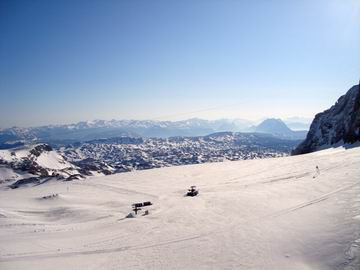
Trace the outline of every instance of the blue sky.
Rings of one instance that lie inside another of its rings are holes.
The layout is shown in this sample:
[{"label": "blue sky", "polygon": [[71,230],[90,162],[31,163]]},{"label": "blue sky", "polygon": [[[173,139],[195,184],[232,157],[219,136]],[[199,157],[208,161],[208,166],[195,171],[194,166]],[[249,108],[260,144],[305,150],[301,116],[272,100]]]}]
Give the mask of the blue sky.
[{"label": "blue sky", "polygon": [[335,101],[360,79],[360,0],[354,0],[242,1],[228,0],[136,1],[69,1],[27,1],[5,0],[0,2],[0,127],[41,125],[51,123],[65,123],[95,119],[146,119],[175,120],[192,117],[209,118],[233,118],[258,119],[264,117],[277,117],[284,118],[293,116],[310,117],[332,105]]}]

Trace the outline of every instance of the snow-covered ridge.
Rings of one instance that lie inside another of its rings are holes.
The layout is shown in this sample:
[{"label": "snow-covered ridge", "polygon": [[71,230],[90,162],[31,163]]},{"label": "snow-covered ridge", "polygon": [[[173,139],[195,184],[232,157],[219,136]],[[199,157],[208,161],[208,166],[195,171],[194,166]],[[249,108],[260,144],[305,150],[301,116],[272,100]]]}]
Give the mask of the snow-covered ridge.
[{"label": "snow-covered ridge", "polygon": [[339,98],[335,105],[334,105],[329,109],[316,115],[312,123],[306,139],[294,150],[293,154],[302,154],[311,152],[341,143],[351,144],[360,141],[360,85],[355,85],[344,95]]},{"label": "snow-covered ridge", "polygon": [[72,124],[64,125],[51,125],[38,127],[24,128],[17,128],[17,127],[5,129],[0,131],[0,144],[10,148],[14,142],[23,141],[27,142],[31,141],[44,142],[48,143],[62,141],[82,141],[123,136],[140,137],[160,137],[183,136],[199,136],[221,131],[239,131],[248,128],[252,123],[248,121],[239,119],[229,120],[231,119],[207,120],[195,118],[181,121],[165,121],[143,120],[102,120],[84,121]]},{"label": "snow-covered ridge", "polygon": [[[102,120],[84,121],[72,124],[64,125],[51,125],[39,127],[23,128],[17,128],[17,127],[0,130],[0,148],[11,148],[19,145],[23,143],[32,142],[56,144],[75,142],[79,141],[82,142],[96,139],[100,139],[123,136],[150,138],[150,137],[165,138],[177,136],[205,136],[212,133],[219,132],[254,132],[255,128],[254,123],[246,120],[238,119],[228,119],[208,120],[193,118],[180,121],[165,121],[143,120]],[[287,134],[281,134],[281,138],[292,139],[299,139],[299,135],[289,129]],[[275,136],[277,134],[269,132]]]},{"label": "snow-covered ridge", "polygon": [[0,160],[10,163],[15,162],[20,162],[27,159],[35,162],[41,166],[45,168],[57,170],[55,169],[62,169],[72,167],[71,164],[64,160],[64,158],[55,151],[48,145],[44,144],[39,144],[32,146],[26,146],[13,149],[0,150]]},{"label": "snow-covered ridge", "polygon": [[32,179],[44,177],[52,177],[54,176],[64,178],[77,173],[76,167],[70,163],[66,161],[62,155],[52,149],[49,145],[43,144],[37,144],[39,145],[28,146],[24,146],[12,149],[0,150],[0,182],[15,180],[27,179],[31,178]]}]

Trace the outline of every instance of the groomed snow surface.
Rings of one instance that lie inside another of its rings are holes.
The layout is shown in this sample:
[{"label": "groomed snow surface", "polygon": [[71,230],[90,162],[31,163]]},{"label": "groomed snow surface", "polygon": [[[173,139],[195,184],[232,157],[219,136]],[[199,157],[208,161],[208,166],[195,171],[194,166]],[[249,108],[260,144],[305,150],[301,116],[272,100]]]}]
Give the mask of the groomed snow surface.
[{"label": "groomed snow surface", "polygon": [[[42,185],[12,190],[3,187],[0,191],[0,269],[159,269],[306,269],[360,269],[360,147],[350,149],[336,148],[301,156],[173,167],[126,173],[69,182],[52,181]],[[125,218],[131,211],[131,203],[150,201],[154,204],[148,208],[150,215],[143,215],[145,208],[134,218]],[[197,185],[201,193],[196,197],[183,197],[190,185]],[[315,172],[318,165],[321,173]]]}]

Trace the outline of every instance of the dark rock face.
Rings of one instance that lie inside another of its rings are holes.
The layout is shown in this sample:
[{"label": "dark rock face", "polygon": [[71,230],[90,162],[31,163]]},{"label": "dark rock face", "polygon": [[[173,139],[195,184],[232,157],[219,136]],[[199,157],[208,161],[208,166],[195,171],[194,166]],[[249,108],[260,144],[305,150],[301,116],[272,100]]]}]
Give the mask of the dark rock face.
[{"label": "dark rock face", "polygon": [[46,151],[51,151],[53,150],[51,146],[47,144],[41,144],[36,146],[29,152],[37,157],[41,155],[41,153],[42,153]]},{"label": "dark rock face", "polygon": [[40,179],[37,177],[29,177],[31,178],[22,179],[17,181],[9,186],[10,188],[15,189],[28,184],[38,184],[40,183]]},{"label": "dark rock face", "polygon": [[90,171],[95,171],[99,173],[104,173],[102,174],[109,175],[114,173],[110,170],[109,170],[108,166],[105,162],[91,158],[87,158],[82,160],[74,162],[74,164],[80,168],[78,171],[83,175],[91,176],[92,174],[93,173]]},{"label": "dark rock face", "polygon": [[360,90],[359,85],[355,85],[344,95],[339,98],[335,105],[334,105],[329,109],[316,115],[312,123],[307,137],[292,153],[293,155],[309,153],[338,143],[349,143],[349,144],[360,141]]}]

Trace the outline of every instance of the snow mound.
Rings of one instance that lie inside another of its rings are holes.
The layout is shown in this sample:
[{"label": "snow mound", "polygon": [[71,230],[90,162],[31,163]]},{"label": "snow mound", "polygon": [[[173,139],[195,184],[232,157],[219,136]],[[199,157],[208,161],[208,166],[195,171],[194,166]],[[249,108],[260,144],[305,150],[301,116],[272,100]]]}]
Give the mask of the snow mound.
[{"label": "snow mound", "polygon": [[127,218],[135,218],[136,217],[134,213],[130,212],[126,217]]}]

